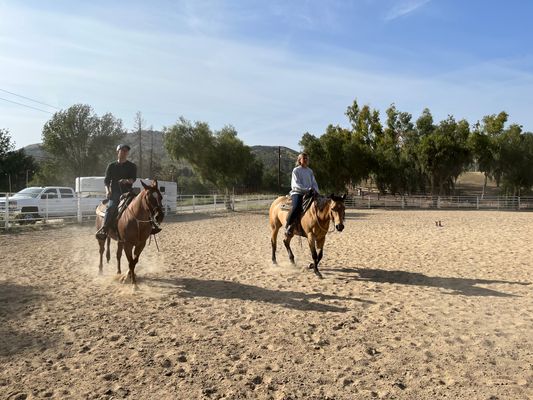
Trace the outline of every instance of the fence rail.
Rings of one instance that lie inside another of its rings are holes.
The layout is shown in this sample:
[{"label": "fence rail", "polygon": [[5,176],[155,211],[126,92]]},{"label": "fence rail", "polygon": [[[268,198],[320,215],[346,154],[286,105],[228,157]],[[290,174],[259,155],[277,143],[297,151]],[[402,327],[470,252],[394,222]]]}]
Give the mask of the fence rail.
[{"label": "fence rail", "polygon": [[[446,209],[495,210],[524,211],[533,210],[533,197],[521,197],[509,196],[505,197],[457,196],[381,196],[372,194],[361,196],[349,196],[345,202],[347,209],[395,208],[400,209]],[[203,213],[233,211],[267,210],[277,195],[259,195],[232,195],[228,197],[221,195],[177,195],[176,210],[166,211],[171,214]],[[10,193],[0,193],[0,229],[21,228],[35,224],[66,223],[74,223],[96,218],[93,210],[76,210],[64,213],[60,216],[51,216],[47,211],[41,212],[20,212],[6,206],[5,198],[9,199]]]}]

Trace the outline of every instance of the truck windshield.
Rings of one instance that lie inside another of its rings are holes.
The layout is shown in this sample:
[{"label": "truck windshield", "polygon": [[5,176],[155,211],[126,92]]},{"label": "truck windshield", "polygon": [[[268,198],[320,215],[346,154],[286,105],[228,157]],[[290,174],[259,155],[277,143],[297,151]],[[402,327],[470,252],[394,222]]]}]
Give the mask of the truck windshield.
[{"label": "truck windshield", "polygon": [[42,188],[26,188],[14,194],[12,197],[28,197],[37,198],[42,191]]}]

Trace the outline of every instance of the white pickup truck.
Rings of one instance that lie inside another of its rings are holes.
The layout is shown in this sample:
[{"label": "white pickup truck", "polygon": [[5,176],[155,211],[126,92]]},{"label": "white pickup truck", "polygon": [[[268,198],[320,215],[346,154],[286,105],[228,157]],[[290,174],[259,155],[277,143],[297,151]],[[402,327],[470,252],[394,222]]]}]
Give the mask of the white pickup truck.
[{"label": "white pickup truck", "polygon": [[[94,213],[95,209],[102,199],[91,197],[78,197],[72,188],[68,187],[51,187],[29,187],[7,198],[10,219],[14,217],[21,222],[33,223],[39,219],[75,217],[78,215],[78,207],[80,207],[82,214]],[[0,197],[0,214],[6,214],[6,197]]]}]

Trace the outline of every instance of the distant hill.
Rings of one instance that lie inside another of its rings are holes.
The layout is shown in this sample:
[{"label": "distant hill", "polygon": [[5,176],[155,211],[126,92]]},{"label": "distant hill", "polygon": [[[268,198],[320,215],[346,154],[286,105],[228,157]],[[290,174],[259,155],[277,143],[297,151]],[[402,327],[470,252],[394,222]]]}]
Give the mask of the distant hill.
[{"label": "distant hill", "polygon": [[[172,161],[164,146],[163,132],[159,131],[142,131],[141,135],[142,139],[141,144],[143,156],[143,163],[146,164],[151,152],[153,158],[157,160],[161,164],[167,164],[172,162]],[[250,146],[252,152],[257,158],[263,162],[265,170],[278,170],[278,146],[259,146]],[[280,147],[281,157],[281,172],[286,174],[292,171],[298,152],[286,147]],[[127,133],[123,141],[131,147],[130,159],[137,163],[139,162],[139,136],[137,132],[134,133]],[[27,155],[33,156],[38,163],[43,162],[48,156],[40,143],[26,146],[24,149]],[[187,165],[187,163],[179,163],[183,165]]]}]

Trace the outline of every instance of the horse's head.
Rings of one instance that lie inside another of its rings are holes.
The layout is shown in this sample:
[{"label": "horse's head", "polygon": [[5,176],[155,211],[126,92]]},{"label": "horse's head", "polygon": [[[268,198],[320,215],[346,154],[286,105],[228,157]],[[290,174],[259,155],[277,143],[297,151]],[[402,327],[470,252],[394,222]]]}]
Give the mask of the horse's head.
[{"label": "horse's head", "polygon": [[342,196],[343,197],[332,194],[328,197],[330,200],[330,215],[334,222],[335,227],[337,231],[341,232],[344,228],[345,208],[344,201],[346,197],[346,194]]},{"label": "horse's head", "polygon": [[149,210],[151,215],[157,223],[161,223],[164,217],[164,213],[162,203],[163,196],[159,190],[157,180],[153,180],[150,186],[141,181],[141,183],[145,190],[144,201]]}]

